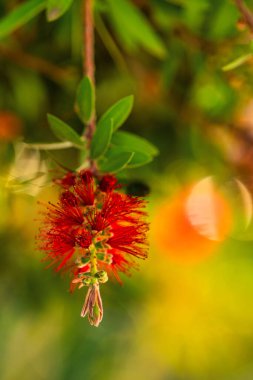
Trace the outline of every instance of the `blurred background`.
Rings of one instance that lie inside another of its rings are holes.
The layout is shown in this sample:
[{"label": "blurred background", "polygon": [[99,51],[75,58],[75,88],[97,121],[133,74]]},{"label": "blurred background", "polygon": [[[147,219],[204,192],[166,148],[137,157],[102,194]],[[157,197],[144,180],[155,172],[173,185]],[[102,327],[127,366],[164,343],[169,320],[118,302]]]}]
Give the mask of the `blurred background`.
[{"label": "blurred background", "polygon": [[[74,170],[83,160],[75,149],[42,152],[23,143],[56,142],[47,123],[46,114],[52,113],[73,126],[80,134],[83,128],[74,111],[76,87],[82,75],[81,68],[82,30],[80,16],[80,1],[76,0],[66,14],[56,22],[47,23],[44,11],[9,35],[0,40],[0,177],[1,301],[1,359],[0,376],[2,380],[77,380],[81,379],[128,380],[247,380],[253,378],[253,224],[252,220],[253,174],[253,53],[252,36],[233,0],[118,0],[96,1],[96,52],[97,114],[101,114],[118,99],[130,94],[135,96],[134,109],[124,128],[150,140],[159,148],[160,154],[152,163],[142,168],[119,173],[120,180],[136,190],[149,187],[150,235],[150,256],[130,278],[122,278],[123,286],[112,280],[102,288],[105,316],[98,330],[79,317],[85,293],[83,289],[69,295],[69,278],[45,269],[35,243],[39,216],[38,201],[54,200],[56,191],[47,174],[60,172],[59,163]],[[3,0],[0,5],[1,19],[23,1]],[[246,3],[253,12],[253,0]]]}]

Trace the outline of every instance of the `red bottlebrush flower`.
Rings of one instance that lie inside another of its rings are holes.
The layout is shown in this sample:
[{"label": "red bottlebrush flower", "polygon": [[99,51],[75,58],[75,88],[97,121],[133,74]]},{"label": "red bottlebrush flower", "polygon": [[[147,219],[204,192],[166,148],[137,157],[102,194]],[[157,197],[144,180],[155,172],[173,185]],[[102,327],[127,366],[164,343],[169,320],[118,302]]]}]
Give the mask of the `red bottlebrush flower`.
[{"label": "red bottlebrush flower", "polygon": [[74,246],[75,248],[75,236],[71,233],[61,228],[55,228],[51,230],[42,230],[40,234],[40,249],[44,250],[47,256],[46,258],[51,260],[53,264],[60,262],[56,269],[58,271],[70,260],[75,251]]},{"label": "red bottlebrush flower", "polygon": [[120,278],[118,273],[121,272],[125,274],[126,275],[130,276],[131,272],[131,269],[135,269],[138,267],[137,265],[131,257],[126,257],[126,255],[121,255],[123,254],[119,251],[115,249],[108,250],[111,254],[111,261],[109,265],[105,265],[105,269],[110,273],[114,273],[113,274],[119,283],[122,284],[122,280]]},{"label": "red bottlebrush flower", "polygon": [[136,224],[127,226],[116,225],[112,226],[111,233],[112,231],[112,237],[109,238],[107,243],[113,248],[119,251],[127,253],[132,255],[136,257],[145,258],[147,257],[147,252],[145,248],[146,244],[145,235],[147,231],[147,227],[146,223],[136,221]]},{"label": "red bottlebrush flower", "polygon": [[108,174],[104,176],[103,176],[99,184],[99,187],[101,191],[106,192],[110,192],[121,186],[118,184],[117,183],[117,179],[112,175]]},{"label": "red bottlebrush flower", "polygon": [[50,225],[51,224],[55,226],[62,227],[70,225],[70,226],[75,225],[82,225],[84,220],[84,219],[81,207],[79,207],[78,199],[76,197],[71,191],[66,191],[60,195],[60,201],[57,205],[49,204],[48,210],[46,216],[45,222]]},{"label": "red bottlebrush flower", "polygon": [[81,247],[84,248],[89,248],[89,247],[92,243],[92,236],[90,232],[84,229],[80,230],[79,229],[75,235],[75,239],[76,245]]},{"label": "red bottlebrush flower", "polygon": [[68,189],[73,186],[74,186],[76,177],[76,173],[71,172],[67,172],[64,177],[60,178],[58,178],[54,179],[54,183],[66,189]]},{"label": "red bottlebrush flower", "polygon": [[95,197],[94,188],[95,182],[94,184],[94,179],[91,172],[89,171],[81,171],[77,177],[77,180],[75,186],[74,185],[75,192],[82,202],[84,206],[93,205]]},{"label": "red bottlebrush flower", "polygon": [[106,186],[97,185],[95,179],[89,171],[83,171],[76,174],[75,185],[70,189],[66,190],[61,193],[59,201],[56,205],[50,204],[44,214],[44,218],[38,238],[38,246],[46,255],[45,259],[50,260],[52,265],[57,264],[56,271],[64,268],[72,273],[71,290],[75,287],[90,286],[82,312],[82,316],[88,314],[91,324],[97,326],[102,318],[102,304],[97,284],[107,282],[106,270],[114,275],[120,283],[119,272],[129,275],[132,268],[137,267],[133,258],[147,258],[147,237],[148,225],[145,220],[146,214],[145,209],[146,201],[137,197],[133,197],[120,193],[115,190],[118,186],[115,177],[108,176],[104,183],[109,179]]}]

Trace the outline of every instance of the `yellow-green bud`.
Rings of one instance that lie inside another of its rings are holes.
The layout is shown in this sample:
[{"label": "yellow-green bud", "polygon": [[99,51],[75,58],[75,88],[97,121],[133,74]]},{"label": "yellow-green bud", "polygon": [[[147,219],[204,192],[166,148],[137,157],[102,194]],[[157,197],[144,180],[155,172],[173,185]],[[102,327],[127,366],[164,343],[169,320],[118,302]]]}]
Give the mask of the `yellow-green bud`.
[{"label": "yellow-green bud", "polygon": [[108,276],[106,271],[102,270],[100,271],[99,271],[95,274],[95,278],[97,278],[99,283],[104,283],[108,281]]}]

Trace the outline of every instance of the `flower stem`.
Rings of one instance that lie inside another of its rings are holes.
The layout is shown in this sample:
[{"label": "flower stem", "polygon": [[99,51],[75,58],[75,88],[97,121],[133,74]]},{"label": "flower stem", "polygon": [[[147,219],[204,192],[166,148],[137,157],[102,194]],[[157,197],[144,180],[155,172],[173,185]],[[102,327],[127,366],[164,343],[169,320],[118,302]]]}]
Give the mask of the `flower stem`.
[{"label": "flower stem", "polygon": [[250,30],[252,33],[253,31],[253,15],[251,12],[244,3],[243,0],[235,0],[235,3],[242,16],[244,20],[244,21]]},{"label": "flower stem", "polygon": [[[90,271],[93,276],[95,276],[95,275],[97,272],[97,254],[96,249],[94,245],[95,244],[92,244],[89,249],[90,251],[90,263],[91,267]],[[93,277],[94,281],[98,282],[97,281],[94,277]]]},{"label": "flower stem", "polygon": [[[83,40],[84,44],[83,45],[83,73],[90,78],[95,91],[95,73],[94,50],[94,17],[93,12],[94,4],[94,0],[83,0],[82,13],[83,11]],[[92,139],[96,126],[96,114],[95,107],[89,123],[87,126],[85,133],[85,136],[89,144]]]}]

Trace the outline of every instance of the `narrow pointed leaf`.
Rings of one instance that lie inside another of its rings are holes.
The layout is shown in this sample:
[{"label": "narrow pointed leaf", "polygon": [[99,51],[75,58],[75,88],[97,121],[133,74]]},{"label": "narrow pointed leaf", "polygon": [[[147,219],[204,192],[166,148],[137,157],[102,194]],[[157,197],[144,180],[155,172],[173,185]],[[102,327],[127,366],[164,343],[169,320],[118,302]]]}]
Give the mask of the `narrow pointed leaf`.
[{"label": "narrow pointed leaf", "polygon": [[225,71],[229,71],[234,69],[242,65],[246,62],[252,59],[253,56],[252,53],[248,53],[250,54],[247,54],[237,58],[233,61],[229,63],[222,67],[222,70]]},{"label": "narrow pointed leaf", "polygon": [[119,171],[124,169],[131,160],[134,154],[135,153],[125,152],[110,152],[110,155],[108,155],[107,160],[100,164],[100,170],[103,172],[114,173],[119,172]]},{"label": "narrow pointed leaf", "polygon": [[73,0],[47,0],[47,20],[49,21],[53,21],[59,18],[69,9],[73,2]]},{"label": "narrow pointed leaf", "polygon": [[107,0],[110,7],[109,17],[110,17],[118,37],[126,48],[131,51],[135,51],[137,46],[143,48],[151,54],[159,58],[165,58],[167,51],[165,44],[151,24],[144,15],[132,1],[126,0]]},{"label": "narrow pointed leaf", "polygon": [[130,95],[120,100],[113,105],[104,113],[99,121],[98,126],[103,122],[113,120],[113,127],[114,131],[118,129],[125,121],[128,117],[131,112],[133,105],[133,101],[134,99],[132,95]]},{"label": "narrow pointed leaf", "polygon": [[99,125],[96,130],[92,140],[91,147],[91,157],[92,159],[96,159],[100,157],[105,154],[109,146],[111,140],[113,129],[113,123],[112,118],[110,121],[106,120]]},{"label": "narrow pointed leaf", "polygon": [[94,105],[95,101],[94,88],[93,84],[91,82],[90,78],[86,76],[82,79],[80,83],[77,91],[76,104],[76,111],[82,122],[88,123],[89,122],[94,111]]},{"label": "narrow pointed leaf", "polygon": [[47,118],[48,116],[48,121],[52,131],[58,139],[59,139],[63,141],[67,141],[72,143],[80,148],[84,148],[84,143],[80,136],[68,125],[58,118],[48,113]]},{"label": "narrow pointed leaf", "polygon": [[139,152],[145,154],[151,155],[152,156],[156,156],[159,152],[157,148],[151,143],[145,139],[131,133],[127,132],[118,131],[113,135],[111,143],[117,147],[119,147],[124,150],[129,149],[134,152]]},{"label": "narrow pointed leaf", "polygon": [[0,39],[7,36],[20,27],[25,24],[41,12],[46,6],[46,0],[30,0],[16,7],[15,9],[0,20]]}]

